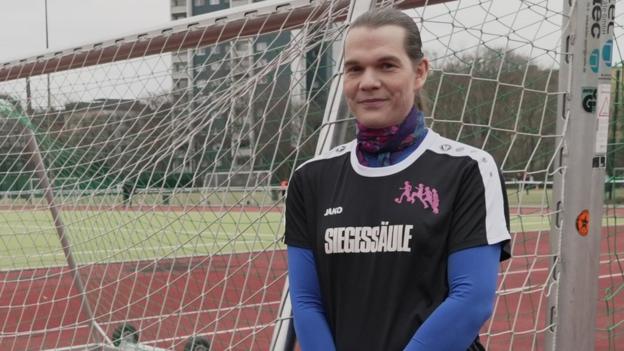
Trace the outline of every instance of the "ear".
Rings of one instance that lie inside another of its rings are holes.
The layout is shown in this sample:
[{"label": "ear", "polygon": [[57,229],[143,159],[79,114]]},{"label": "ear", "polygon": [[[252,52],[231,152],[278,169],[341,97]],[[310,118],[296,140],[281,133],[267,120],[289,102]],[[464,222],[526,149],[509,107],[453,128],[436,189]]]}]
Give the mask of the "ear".
[{"label": "ear", "polygon": [[415,67],[416,76],[415,79],[415,85],[414,87],[416,91],[420,90],[423,87],[428,75],[429,67],[429,62],[427,58],[423,57],[420,61]]}]

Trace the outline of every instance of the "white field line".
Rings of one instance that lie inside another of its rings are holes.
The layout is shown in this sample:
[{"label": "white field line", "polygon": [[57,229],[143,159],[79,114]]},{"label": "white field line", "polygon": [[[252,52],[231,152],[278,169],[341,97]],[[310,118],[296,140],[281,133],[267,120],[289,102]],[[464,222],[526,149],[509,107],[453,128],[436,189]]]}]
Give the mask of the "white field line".
[{"label": "white field line", "polygon": [[[497,294],[501,295],[533,291],[541,290],[546,286],[543,284],[533,284],[535,285],[523,286],[515,288],[497,290]],[[505,274],[506,278],[513,274],[524,274],[536,272],[546,272],[550,269],[544,268],[538,268],[531,271],[523,270],[509,271]],[[624,277],[624,271],[623,273],[605,274],[597,276],[599,280],[603,279],[620,278]],[[607,264],[614,261],[612,260],[604,260],[600,261],[600,265]],[[617,260],[617,262],[624,262],[624,257]],[[499,276],[503,276],[500,273]]]},{"label": "white field line", "polygon": [[[218,240],[211,244],[199,244],[177,245],[173,245],[154,247],[148,247],[120,249],[113,249],[87,250],[77,250],[73,251],[73,255],[90,255],[103,253],[120,252],[142,252],[157,251],[155,253],[159,250],[169,250],[174,249],[187,250],[197,248],[204,248],[213,247],[217,244],[222,243],[232,243],[232,241],[226,240]],[[64,258],[64,254],[61,252],[38,254],[37,257],[53,257]],[[263,242],[258,240],[244,239],[246,240],[236,240],[234,243],[238,244],[258,242]],[[9,256],[5,258],[18,258],[22,256]],[[210,252],[205,252],[206,256],[210,254]],[[103,263],[101,262],[92,262],[95,263]],[[104,262],[107,263],[114,263],[112,262]]]},{"label": "white field line", "polygon": [[[504,274],[507,276],[513,274],[524,274],[528,273],[537,272],[548,271],[548,269],[546,268],[537,268],[530,271],[528,270],[513,270],[507,271],[508,272]],[[624,255],[621,256],[623,257],[616,259],[618,260],[601,260],[598,265],[608,264],[611,262],[616,262],[620,263],[620,262],[624,263]],[[499,276],[502,276],[501,272],[500,274],[499,272]]]},{"label": "white field line", "polygon": [[[235,233],[230,232],[225,234],[222,233],[218,236],[228,235],[228,237],[233,237],[237,236],[242,237],[254,235],[254,239],[250,239],[234,240],[238,243],[248,243],[257,241],[255,238],[261,238],[263,242],[269,242],[281,239],[273,233],[247,233],[243,232]],[[82,243],[106,237],[106,234],[111,233],[110,229],[96,226],[70,226],[70,231],[72,227],[74,230],[89,231],[94,230],[102,234],[85,240],[74,243],[75,247],[81,245]],[[128,228],[120,227],[119,232],[127,231],[133,233],[140,232],[148,234],[154,234],[159,228],[148,229],[140,228]],[[184,235],[195,236],[199,238],[205,234],[211,235],[210,232],[202,232],[202,235],[198,235],[198,231],[176,230],[175,233]],[[40,226],[23,224],[22,227],[51,231],[55,230],[55,226]],[[527,227],[530,226],[544,224],[543,220],[537,220],[531,221],[526,220],[522,223]],[[99,253],[108,250],[87,250],[85,251],[75,251],[76,254],[85,253],[83,254]],[[46,257],[54,256],[65,257],[60,253],[51,253],[49,254],[41,254],[37,256]],[[222,239],[216,241],[216,243],[225,242],[232,242],[232,239]],[[178,246],[162,246],[161,248],[173,249]],[[195,245],[205,248],[208,244]],[[14,236],[17,234],[5,235],[8,236]],[[144,250],[149,250],[149,248],[144,248]],[[24,234],[31,234],[29,233],[21,233]],[[265,240],[267,239],[274,239],[272,240]],[[129,249],[128,251],[133,251]]]},{"label": "white field line", "polygon": [[[216,237],[221,238],[214,242],[240,242],[244,243],[256,241],[259,237],[261,242],[270,242],[280,240],[281,234],[277,237],[275,233],[249,232],[220,232]],[[73,243],[73,246],[79,246],[85,243],[103,238],[107,238],[107,234],[113,233],[109,230],[107,233],[102,227],[87,227],[83,226],[79,227],[73,226],[71,228],[86,231],[94,229],[104,231],[103,233],[97,236],[89,237],[84,240]],[[212,232],[202,231],[200,235],[198,231],[182,231],[178,230],[169,232],[172,233],[190,236],[184,239],[196,239],[201,240],[204,236],[210,239],[214,236]],[[161,236],[155,232],[158,228],[151,230],[139,228],[127,228],[122,231],[134,233],[140,232],[153,235]],[[19,233],[21,234],[0,235],[0,237],[11,237],[21,235],[33,235],[37,233]],[[84,251],[77,251],[74,253],[85,253],[98,252],[103,250],[88,250]],[[143,242],[153,240],[147,236],[144,240],[133,244],[138,246]],[[37,254],[37,256],[53,256],[58,254],[56,253],[44,254]],[[22,226],[42,229],[40,226],[28,225],[26,224]],[[45,230],[54,231],[55,227],[46,227]],[[72,235],[70,228],[70,239],[76,239],[76,235]],[[174,248],[179,246],[161,246],[161,248]],[[238,239],[234,240],[225,238],[234,238],[236,237],[245,239]],[[117,235],[122,234],[121,231],[114,233]],[[175,235],[173,234],[165,234],[168,235]],[[52,232],[50,235],[54,235]],[[206,244],[201,244],[205,246]],[[148,248],[143,248],[147,250]]]},{"label": "white field line", "polygon": [[[545,288],[545,284],[534,284],[531,285],[514,288],[497,290],[496,293],[498,295],[509,295],[515,293],[526,293],[543,290]],[[599,275],[599,280],[605,279],[609,279],[617,277],[618,278],[622,278],[622,274],[607,274],[605,275]]]},{"label": "white field line", "polygon": [[[231,245],[239,249],[241,245],[256,244],[263,244],[267,245],[280,242],[281,238],[273,233],[253,233],[254,237],[243,239],[241,238],[252,236],[231,232],[225,233],[221,232],[218,236],[219,239],[210,243],[188,243],[184,245],[168,245],[151,247],[139,246],[145,242],[132,243],[134,247],[114,249],[78,250],[74,249],[73,254],[76,256],[91,255],[107,253],[110,255],[114,253],[134,253],[139,252],[144,253],[149,257],[143,258],[149,260],[157,257],[158,251],[179,249],[180,250],[190,250],[214,248],[220,249],[223,246]],[[44,253],[36,253],[35,257],[44,259],[49,258],[63,260],[65,257],[59,246],[57,250]],[[32,269],[45,268],[64,267],[65,265],[54,266],[48,265],[33,265],[26,267],[22,267],[22,269]],[[16,266],[15,261],[28,258],[24,256],[2,256],[1,260],[12,260]],[[90,262],[85,264],[103,263],[110,264],[128,262],[128,259],[120,259],[118,260],[111,260],[104,262]],[[169,255],[165,258],[193,257],[187,253],[180,256]],[[16,269],[11,268],[7,269],[0,267],[0,272],[5,271],[13,271]],[[253,247],[249,247],[246,253],[255,251]],[[210,255],[211,253],[206,251],[200,254]],[[238,235],[239,239],[233,240],[228,238],[236,237]],[[232,254],[232,252],[225,252],[219,254]],[[74,243],[74,246],[81,246],[80,243]],[[195,232],[185,232],[195,234]],[[198,236],[198,241],[202,238]],[[85,265],[84,262],[79,265]],[[96,240],[97,238],[88,240]]]},{"label": "white field line", "polygon": [[[177,317],[190,316],[205,313],[214,313],[218,312],[231,311],[244,308],[264,307],[269,306],[278,305],[282,302],[278,300],[276,301],[271,301],[263,303],[240,305],[229,307],[217,308],[187,312],[177,312],[173,314],[169,314],[146,316],[124,320],[117,320],[102,322],[98,322],[98,324],[103,326],[110,325],[114,325],[117,323],[142,322],[151,319],[165,320],[171,317]],[[39,334],[43,334],[51,332],[68,330],[69,329],[90,328],[86,321],[85,323],[79,324],[74,323],[65,325],[59,327],[36,330],[31,330],[23,332],[9,333],[4,333],[0,332],[0,337],[14,337],[33,336]]]},{"label": "white field line", "polygon": [[[124,225],[125,226],[119,226],[113,230],[112,229],[99,226],[85,226],[69,225],[70,235],[72,230],[87,231],[95,231],[101,235],[94,237],[89,237],[89,241],[101,237],[105,237],[105,235],[113,233],[118,234],[125,232],[141,232],[151,234],[156,234],[156,230],[160,232],[161,228],[144,229],[145,228],[136,228]],[[0,237],[9,237],[25,235],[39,235],[45,231],[50,231],[50,235],[55,234],[56,227],[52,225],[44,225],[20,224],[20,227],[37,229],[37,231],[6,234],[0,234]],[[175,230],[170,230],[176,234],[197,235],[201,232],[202,235],[212,234],[210,231],[206,231],[204,226],[203,231]],[[239,232],[238,235],[249,235],[245,232]],[[270,235],[265,233],[261,233],[258,235]],[[267,223],[261,223],[261,225],[267,225]]]},{"label": "white field line", "polygon": [[[172,254],[161,257],[158,252],[150,252],[143,258],[130,258],[115,260],[88,262],[82,262],[77,265],[80,267],[95,264],[116,264],[139,261],[152,260],[159,258],[167,259],[196,257],[213,255],[209,252],[196,252],[192,255],[186,252],[178,256]],[[45,269],[62,267],[66,267],[66,264],[58,265],[32,265],[27,267],[11,268],[8,269],[0,268],[0,272],[9,272],[17,270]],[[264,248],[255,251],[253,247],[244,247],[250,250],[238,252],[231,252],[222,250],[217,254],[218,256],[234,254],[245,254],[260,251],[268,251],[279,250],[280,246],[270,249]],[[57,253],[39,254],[35,256],[44,258],[53,257],[63,261],[65,256],[62,252]],[[93,253],[100,252],[111,253],[111,250],[91,250],[87,251],[73,251],[74,257],[84,253]],[[139,252],[150,251],[150,248],[128,248],[118,252]],[[192,247],[183,247],[177,246],[162,246],[161,249],[169,249],[178,248],[182,250],[188,250],[201,245],[195,245]],[[5,256],[1,259],[10,259],[15,260],[25,258],[22,256]],[[247,241],[237,240],[234,247],[240,249],[240,247]],[[231,245],[233,241],[217,241],[216,244],[226,244]],[[210,244],[202,244],[201,247],[213,247],[216,245]],[[264,243],[261,241],[255,240],[249,240],[249,242]],[[272,242],[264,241],[265,244],[272,243],[277,243],[274,239]],[[20,263],[14,263],[16,266]]]},{"label": "white field line", "polygon": [[[117,250],[117,252],[149,251],[156,248],[161,249],[168,249],[196,247],[204,248],[220,244],[236,243],[245,244],[256,242],[263,243],[279,242],[281,236],[274,233],[248,232],[250,233],[240,232],[220,232],[217,236],[219,239],[209,244],[174,245],[155,247],[142,247],[134,250],[130,249]],[[105,233],[92,237],[84,238],[84,240],[74,242],[72,245],[76,251],[72,252],[76,255],[100,253],[105,252],[109,252],[112,250],[76,250],[75,248],[89,242],[97,240],[101,238],[106,238],[111,231],[106,232],[105,228],[99,227],[72,226],[71,228],[87,231],[95,229]],[[139,228],[129,228],[123,230],[128,232],[135,233],[140,232],[148,234],[143,240],[132,245],[137,246],[147,241],[154,240],[149,236],[160,235],[156,234],[157,228],[150,230]],[[210,232],[205,231],[200,234],[196,231],[172,231],[172,233],[191,236],[187,240],[199,240],[208,235],[210,240],[214,235]],[[37,257],[57,257],[64,258],[64,254],[58,251],[60,247],[53,252],[36,254]],[[40,229],[42,227],[26,224],[22,227],[31,227]],[[10,258],[15,259],[23,256],[6,256],[5,258]],[[55,227],[48,227],[44,230],[54,231]],[[70,240],[74,237],[70,232]],[[16,234],[12,234],[7,236],[16,236]],[[4,270],[0,266],[0,271]],[[174,234],[165,234],[169,236]],[[230,238],[238,238],[233,240]]]}]

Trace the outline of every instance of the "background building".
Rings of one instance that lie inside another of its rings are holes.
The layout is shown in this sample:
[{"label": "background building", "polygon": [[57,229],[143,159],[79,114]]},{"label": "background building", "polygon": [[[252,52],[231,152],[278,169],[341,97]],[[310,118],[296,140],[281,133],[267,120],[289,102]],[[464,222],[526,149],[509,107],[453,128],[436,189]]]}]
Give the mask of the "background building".
[{"label": "background building", "polygon": [[[283,31],[254,37],[233,40],[202,48],[174,54],[172,58],[173,100],[188,100],[188,104],[175,104],[187,109],[178,113],[192,113],[200,131],[174,161],[177,167],[187,172],[196,172],[198,168],[215,167],[224,171],[261,171],[271,169],[272,147],[266,147],[267,153],[253,151],[256,146],[277,143],[282,157],[289,153],[295,147],[300,131],[311,134],[321,123],[332,70],[332,51],[321,45],[317,45],[293,64],[266,66],[283,53],[290,43],[292,37],[301,36],[300,32]],[[242,0],[171,0],[171,16],[173,20],[249,4],[256,1]],[[232,92],[231,87],[241,81],[249,81],[251,75],[259,76],[253,87],[240,87],[236,96],[223,95]],[[310,107],[301,105],[305,95],[313,96]],[[284,176],[275,174],[273,182]],[[285,113],[290,123],[283,124]],[[221,101],[223,105],[217,105],[214,101]],[[194,157],[183,157],[185,153]]]}]

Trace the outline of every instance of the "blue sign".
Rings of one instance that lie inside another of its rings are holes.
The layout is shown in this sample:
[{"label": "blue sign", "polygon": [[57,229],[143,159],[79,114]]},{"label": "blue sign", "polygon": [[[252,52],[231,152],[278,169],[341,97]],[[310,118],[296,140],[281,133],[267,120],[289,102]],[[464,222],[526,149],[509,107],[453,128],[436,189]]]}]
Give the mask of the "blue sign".
[{"label": "blue sign", "polygon": [[612,63],[613,42],[613,40],[609,39],[604,44],[602,48],[602,58],[605,63],[607,67],[611,67]]},{"label": "blue sign", "polygon": [[591,69],[594,73],[598,73],[599,67],[600,53],[598,49],[594,49],[591,54],[589,58],[589,62]]}]

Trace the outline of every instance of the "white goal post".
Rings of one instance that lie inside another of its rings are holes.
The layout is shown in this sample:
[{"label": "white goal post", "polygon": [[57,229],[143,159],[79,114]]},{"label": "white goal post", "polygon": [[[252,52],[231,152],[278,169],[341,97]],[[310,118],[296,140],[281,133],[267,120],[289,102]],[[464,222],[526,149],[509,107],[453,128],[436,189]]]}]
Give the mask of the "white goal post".
[{"label": "white goal post", "polygon": [[[0,63],[0,268],[0,343],[3,349],[75,350],[83,348],[161,350],[288,350],[295,345],[288,291],[284,228],[284,199],[288,180],[298,165],[355,136],[354,124],[341,96],[342,42],[350,20],[371,7],[397,6],[413,18],[421,30],[424,51],[432,64],[425,90],[427,125],[443,135],[492,153],[508,184],[513,257],[501,265],[493,314],[479,334],[487,350],[562,350],[590,344],[606,351],[624,343],[624,336],[618,329],[623,319],[621,279],[624,226],[601,224],[605,158],[611,157],[602,136],[609,117],[591,110],[615,88],[609,69],[621,63],[624,13],[610,0],[430,0],[385,1],[351,0],[267,0],[198,15],[130,34]],[[598,40],[581,25],[598,11],[609,18],[596,24],[603,34]],[[588,234],[581,234],[585,208],[592,215]],[[575,328],[592,330],[579,336]],[[614,219],[622,213],[612,208]]]}]

